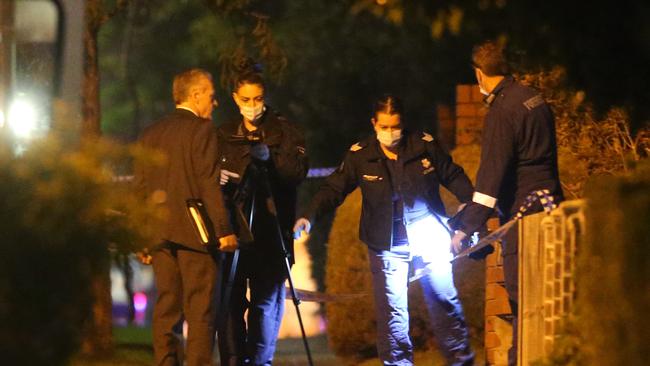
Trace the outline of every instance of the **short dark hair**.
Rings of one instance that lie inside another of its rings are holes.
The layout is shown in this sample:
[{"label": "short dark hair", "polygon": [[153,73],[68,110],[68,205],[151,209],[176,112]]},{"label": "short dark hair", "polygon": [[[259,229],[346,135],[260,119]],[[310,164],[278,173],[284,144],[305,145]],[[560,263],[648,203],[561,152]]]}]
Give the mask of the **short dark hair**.
[{"label": "short dark hair", "polygon": [[492,40],[489,40],[474,46],[472,53],[472,66],[481,70],[486,76],[504,76],[509,74],[510,68],[506,59],[504,46]]},{"label": "short dark hair", "polygon": [[259,85],[263,90],[265,86],[264,80],[261,73],[262,69],[260,64],[256,63],[250,58],[243,58],[235,67],[237,73],[233,85],[233,91],[236,92],[242,86],[246,84]]},{"label": "short dark hair", "polygon": [[375,116],[379,113],[383,113],[391,115],[403,115],[404,109],[401,100],[397,97],[391,94],[386,94],[381,97],[375,101],[373,109]]},{"label": "short dark hair", "polygon": [[212,75],[208,72],[199,68],[194,68],[183,71],[174,77],[172,91],[173,99],[176,104],[180,104],[184,102],[189,98],[192,88],[194,87],[204,78],[205,78],[212,82]]}]

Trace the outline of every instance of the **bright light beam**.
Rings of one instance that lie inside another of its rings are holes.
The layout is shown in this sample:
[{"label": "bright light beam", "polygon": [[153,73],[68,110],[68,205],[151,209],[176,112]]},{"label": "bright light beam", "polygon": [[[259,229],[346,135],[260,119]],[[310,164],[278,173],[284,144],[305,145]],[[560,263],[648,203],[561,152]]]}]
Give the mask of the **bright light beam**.
[{"label": "bright light beam", "polygon": [[10,106],[7,120],[8,126],[16,137],[21,138],[29,138],[38,129],[37,114],[36,108],[33,103],[23,97],[19,97],[12,102]]}]

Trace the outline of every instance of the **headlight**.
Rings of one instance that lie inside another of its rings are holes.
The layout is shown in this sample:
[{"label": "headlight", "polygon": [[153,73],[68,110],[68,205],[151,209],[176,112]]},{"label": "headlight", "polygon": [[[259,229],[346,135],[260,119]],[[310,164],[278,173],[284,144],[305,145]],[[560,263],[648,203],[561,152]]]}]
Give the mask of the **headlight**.
[{"label": "headlight", "polygon": [[34,103],[23,96],[19,96],[10,104],[7,121],[8,126],[16,137],[21,138],[30,138],[38,128],[38,114]]}]

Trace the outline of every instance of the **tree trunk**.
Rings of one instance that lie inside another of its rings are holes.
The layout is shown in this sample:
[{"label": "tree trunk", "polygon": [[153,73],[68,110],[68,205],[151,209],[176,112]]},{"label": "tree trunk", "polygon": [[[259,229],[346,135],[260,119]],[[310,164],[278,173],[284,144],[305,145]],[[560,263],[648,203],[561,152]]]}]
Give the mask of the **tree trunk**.
[{"label": "tree trunk", "polygon": [[[110,290],[111,286],[109,268],[106,268],[106,270],[98,273],[92,281],[92,286],[94,298],[94,302],[91,314],[91,318],[87,324],[81,346],[81,353],[85,356],[94,358],[109,355],[113,349],[112,324],[112,302]],[[109,253],[106,253],[107,258]]]},{"label": "tree trunk", "polygon": [[81,136],[82,140],[95,139],[101,135],[100,118],[99,81],[97,36],[101,22],[101,0],[87,0],[86,5],[86,26],[84,32],[84,46],[85,52],[83,88],[82,93],[83,98]]},{"label": "tree trunk", "polygon": [[[101,0],[86,0],[86,25],[84,33],[84,47],[85,51],[83,91],[81,136],[82,146],[101,136],[100,117],[99,82],[98,59],[98,46],[97,37],[103,17]],[[92,316],[87,326],[81,348],[82,355],[93,357],[103,356],[112,352],[113,345],[112,332],[112,308],[109,255],[107,250],[105,268],[97,273],[96,277],[92,279],[94,302],[92,309]]]}]

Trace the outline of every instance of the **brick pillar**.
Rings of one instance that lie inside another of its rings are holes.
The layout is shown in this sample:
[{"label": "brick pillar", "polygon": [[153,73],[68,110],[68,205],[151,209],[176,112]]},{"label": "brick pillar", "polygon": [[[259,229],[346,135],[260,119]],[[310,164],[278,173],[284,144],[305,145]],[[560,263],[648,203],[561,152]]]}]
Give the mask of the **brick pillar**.
[{"label": "brick pillar", "polygon": [[[507,293],[504,284],[504,275],[500,244],[495,244],[495,251],[486,258],[486,280],[485,303],[485,334],[484,342],[486,357],[486,365],[507,365],[507,358],[512,339],[512,330],[511,319],[512,315]],[[488,221],[488,228],[491,230],[498,228],[498,220],[495,218]]]},{"label": "brick pillar", "polygon": [[477,85],[457,85],[456,90],[456,144],[460,145],[479,144],[482,126],[484,117],[487,110],[483,105],[483,97],[480,93]]},{"label": "brick pillar", "polygon": [[449,105],[438,104],[436,107],[437,131],[438,137],[444,147],[449,151],[453,149],[456,145],[456,139],[455,135],[456,133],[455,118],[453,110]]}]

